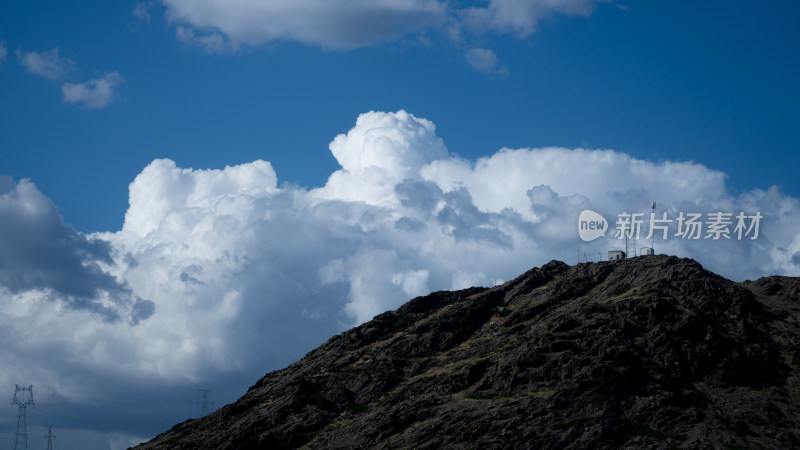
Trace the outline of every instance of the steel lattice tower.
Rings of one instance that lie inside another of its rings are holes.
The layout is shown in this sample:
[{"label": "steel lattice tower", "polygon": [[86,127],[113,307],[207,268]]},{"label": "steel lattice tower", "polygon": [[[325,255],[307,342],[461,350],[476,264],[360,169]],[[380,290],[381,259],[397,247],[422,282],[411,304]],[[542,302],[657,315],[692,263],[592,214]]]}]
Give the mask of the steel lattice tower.
[{"label": "steel lattice tower", "polygon": [[47,433],[43,436],[45,439],[46,445],[45,450],[52,450],[52,441],[56,436],[52,434],[52,426],[53,425],[49,424],[44,426],[46,427],[45,428]]},{"label": "steel lattice tower", "polygon": [[[32,389],[32,384],[28,387],[20,387],[19,385],[15,385],[15,393],[12,401],[12,405],[17,405],[19,409],[18,415],[17,432],[16,430],[14,449],[17,450],[27,450],[27,434],[26,411],[27,405],[34,405]],[[23,398],[26,394],[27,391],[27,398]]]},{"label": "steel lattice tower", "polygon": [[201,405],[201,417],[207,416],[208,412],[209,406],[214,406],[214,403],[208,401],[208,393],[212,391],[210,390],[203,389],[199,389],[197,390],[203,393],[203,397]]}]

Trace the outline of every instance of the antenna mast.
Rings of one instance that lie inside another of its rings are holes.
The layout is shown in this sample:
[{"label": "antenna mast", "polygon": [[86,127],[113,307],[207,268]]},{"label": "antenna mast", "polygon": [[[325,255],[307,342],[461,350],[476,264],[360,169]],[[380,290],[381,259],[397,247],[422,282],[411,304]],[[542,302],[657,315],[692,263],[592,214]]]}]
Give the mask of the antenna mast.
[{"label": "antenna mast", "polygon": [[[652,201],[651,207],[652,213],[651,217],[653,218],[653,222],[655,219],[656,202]],[[651,229],[651,254],[655,255],[654,246],[654,232],[653,234]]]}]

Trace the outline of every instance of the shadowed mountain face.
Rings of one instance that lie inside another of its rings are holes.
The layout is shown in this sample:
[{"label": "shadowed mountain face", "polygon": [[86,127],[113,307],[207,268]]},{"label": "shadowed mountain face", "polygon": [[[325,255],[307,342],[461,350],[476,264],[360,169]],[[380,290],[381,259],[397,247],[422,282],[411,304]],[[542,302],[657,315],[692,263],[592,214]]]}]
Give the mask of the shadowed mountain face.
[{"label": "shadowed mountain face", "polygon": [[646,256],[621,261],[581,264],[571,267],[555,260],[499,287],[435,293],[421,297],[335,337],[285,369],[269,373],[236,402],[203,418],[179,424],[138,449],[352,448],[488,448],[623,448],[800,448],[800,278],[770,277],[738,284],[706,271],[696,261],[665,256]]}]

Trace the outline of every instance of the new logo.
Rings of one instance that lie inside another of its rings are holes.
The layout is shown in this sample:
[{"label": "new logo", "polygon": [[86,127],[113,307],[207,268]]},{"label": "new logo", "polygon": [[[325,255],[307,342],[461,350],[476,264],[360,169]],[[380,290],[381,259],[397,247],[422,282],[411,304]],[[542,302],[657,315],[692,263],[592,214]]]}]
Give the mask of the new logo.
[{"label": "new logo", "polygon": [[579,214],[578,225],[578,231],[580,238],[584,241],[591,241],[605,235],[608,228],[608,222],[598,213],[591,210],[584,210]]}]

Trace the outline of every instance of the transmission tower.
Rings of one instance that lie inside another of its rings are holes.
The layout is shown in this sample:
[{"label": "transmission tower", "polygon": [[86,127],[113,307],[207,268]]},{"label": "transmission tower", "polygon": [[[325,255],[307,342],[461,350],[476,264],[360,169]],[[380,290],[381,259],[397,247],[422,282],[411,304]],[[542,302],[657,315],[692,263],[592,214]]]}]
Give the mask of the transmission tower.
[{"label": "transmission tower", "polygon": [[203,417],[207,415],[209,411],[209,407],[214,406],[214,402],[209,402],[208,397],[208,393],[212,391],[211,390],[203,389],[199,389],[197,390],[203,393],[203,398],[201,403],[201,417]]},{"label": "transmission tower", "polygon": [[[28,387],[20,387],[19,385],[15,385],[15,393],[12,401],[12,405],[17,405],[19,409],[18,416],[18,421],[15,439],[14,450],[27,450],[27,434],[26,411],[27,405],[34,405],[32,389],[32,384]],[[27,392],[27,398],[25,398]]]},{"label": "transmission tower", "polygon": [[45,450],[52,450],[52,441],[56,436],[52,434],[52,425],[45,425],[45,427],[47,434],[44,435],[45,441],[46,443]]}]

